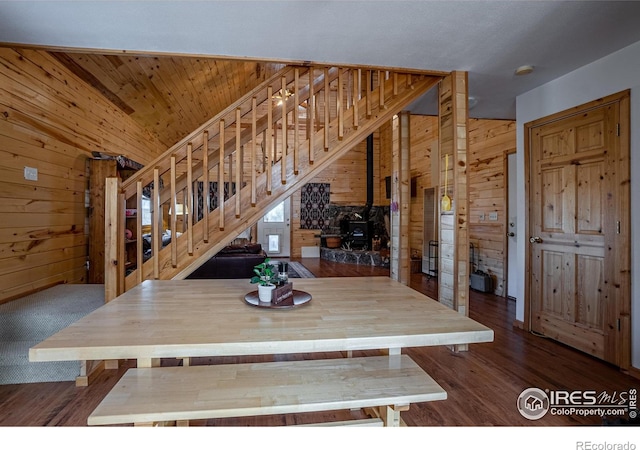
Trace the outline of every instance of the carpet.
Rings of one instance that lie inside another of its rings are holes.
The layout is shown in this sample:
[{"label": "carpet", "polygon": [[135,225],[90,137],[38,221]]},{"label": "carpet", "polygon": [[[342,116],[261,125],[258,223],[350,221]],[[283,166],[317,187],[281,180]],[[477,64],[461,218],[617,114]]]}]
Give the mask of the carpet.
[{"label": "carpet", "polygon": [[104,304],[104,284],[61,284],[7,303],[0,305],[0,385],[45,382],[74,381],[80,372],[80,363],[76,361],[48,362],[29,362],[28,351],[33,346],[83,317]]}]

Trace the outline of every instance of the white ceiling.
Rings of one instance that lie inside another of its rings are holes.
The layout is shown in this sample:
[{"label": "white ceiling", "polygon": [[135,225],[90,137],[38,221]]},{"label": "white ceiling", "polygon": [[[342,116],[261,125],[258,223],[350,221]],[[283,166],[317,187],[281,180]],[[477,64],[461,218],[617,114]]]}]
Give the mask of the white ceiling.
[{"label": "white ceiling", "polygon": [[[396,0],[326,1],[301,0],[293,1],[60,1],[0,1],[0,42],[73,48],[192,54],[286,61],[306,61],[414,68],[438,71],[469,71],[469,93],[479,101],[470,113],[472,117],[515,119],[515,97],[520,94],[640,40],[640,1],[411,1]],[[414,112],[432,113],[433,95],[429,95],[411,107]],[[536,66],[533,74],[517,77],[513,71],[524,63]]]}]

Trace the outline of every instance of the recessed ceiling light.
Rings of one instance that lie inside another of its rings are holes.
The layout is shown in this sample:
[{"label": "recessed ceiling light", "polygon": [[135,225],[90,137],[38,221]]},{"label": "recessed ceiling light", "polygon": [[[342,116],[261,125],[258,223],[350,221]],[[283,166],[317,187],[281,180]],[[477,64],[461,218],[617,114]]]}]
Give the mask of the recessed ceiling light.
[{"label": "recessed ceiling light", "polygon": [[524,65],[519,67],[515,70],[515,74],[518,75],[523,75],[530,74],[532,71],[533,73],[534,68],[532,65]]}]

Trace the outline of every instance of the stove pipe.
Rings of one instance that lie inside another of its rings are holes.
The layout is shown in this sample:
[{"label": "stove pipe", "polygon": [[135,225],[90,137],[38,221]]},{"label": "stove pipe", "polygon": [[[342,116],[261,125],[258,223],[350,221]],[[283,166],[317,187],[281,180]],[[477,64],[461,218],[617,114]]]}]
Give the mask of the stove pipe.
[{"label": "stove pipe", "polygon": [[374,166],[373,143],[373,134],[370,134],[366,140],[366,176],[367,198],[365,208],[363,212],[363,219],[368,222],[369,220],[370,211],[373,205],[374,187]]}]

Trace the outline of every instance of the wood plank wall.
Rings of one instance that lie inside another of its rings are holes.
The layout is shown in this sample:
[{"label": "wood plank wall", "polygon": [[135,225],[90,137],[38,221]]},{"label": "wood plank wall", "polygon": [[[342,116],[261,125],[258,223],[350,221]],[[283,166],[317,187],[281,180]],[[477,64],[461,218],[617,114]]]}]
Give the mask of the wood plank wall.
[{"label": "wood plank wall", "polygon": [[415,185],[415,196],[411,197],[410,245],[412,255],[421,259],[423,250],[424,206],[424,189],[437,186],[437,179],[433,180],[431,166],[432,154],[438,155],[438,129],[437,118],[432,116],[411,115],[411,176]]},{"label": "wood plank wall", "polygon": [[[0,48],[0,214],[0,303],[60,283],[82,283],[86,281],[88,180],[88,160],[93,150],[122,154],[143,164],[154,158],[164,149],[155,138],[135,124],[129,117],[69,71],[47,52]],[[24,166],[37,168],[38,181],[27,181],[24,177]]]},{"label": "wood plank wall", "polygon": [[[469,119],[469,150],[468,163],[470,240],[477,248],[478,268],[490,274],[494,281],[494,291],[496,295],[504,295],[505,274],[504,257],[506,251],[504,238],[506,231],[506,202],[504,185],[506,181],[504,171],[505,157],[510,152],[515,151],[516,140],[515,131],[515,121],[499,120]],[[431,155],[438,152],[438,128],[437,117],[429,116],[411,115],[411,174],[416,186],[416,196],[411,198],[410,244],[412,255],[422,256],[423,244],[424,189],[437,186],[437,180],[433,181],[431,165]],[[390,155],[385,155],[385,149],[391,148],[391,131],[381,134],[386,137],[381,148],[382,154],[380,158],[380,188],[384,194],[384,177],[391,174]],[[489,221],[490,212],[497,212],[498,221]],[[485,216],[485,221],[479,220],[482,212]]]},{"label": "wood plank wall", "polygon": [[[504,295],[504,255],[506,251],[503,238],[505,234],[504,159],[507,153],[515,150],[515,121],[469,119],[469,149],[468,164],[470,241],[476,246],[479,269],[489,273],[494,279],[494,292],[498,295]],[[416,193],[411,199],[410,244],[411,254],[420,257],[423,247],[424,189],[437,186],[437,181],[432,179],[431,156],[438,153],[438,122],[436,116],[411,115],[411,176],[415,183]],[[365,162],[365,143],[362,144],[333,167],[326,170],[313,181],[332,183],[332,200],[346,205],[363,204],[366,200]],[[391,175],[391,150],[393,146],[393,135],[390,123],[381,128],[375,135],[375,178],[374,205],[388,205],[385,189],[385,177]],[[293,226],[292,255],[299,258],[302,245],[308,246],[319,245],[313,237],[317,232],[299,229],[300,192],[292,197]],[[489,212],[497,212],[498,221],[489,221]],[[480,221],[480,213],[485,213],[485,221]]]},{"label": "wood plank wall", "polygon": [[[494,282],[494,292],[498,295],[504,296],[507,219],[505,189],[506,177],[504,172],[507,154],[516,150],[516,125],[514,121],[502,120],[486,120],[470,119],[469,124],[469,154],[468,159],[470,240],[476,247],[479,269],[490,274]],[[496,220],[490,220],[490,213],[498,215]]]},{"label": "wood plank wall", "polygon": [[[348,206],[366,205],[367,196],[366,171],[366,141],[363,141],[330,167],[319,174],[310,182],[317,183],[330,183],[330,197],[331,203]],[[320,246],[320,239],[314,236],[320,234],[320,230],[314,230],[300,229],[300,203],[301,195],[299,189],[291,197],[292,226],[291,237],[291,258],[301,258],[301,247],[306,246]],[[380,142],[379,133],[374,133],[374,205],[381,205],[380,200],[385,201],[385,191],[380,190],[380,185],[384,190],[384,178],[380,184],[379,154]]]}]

